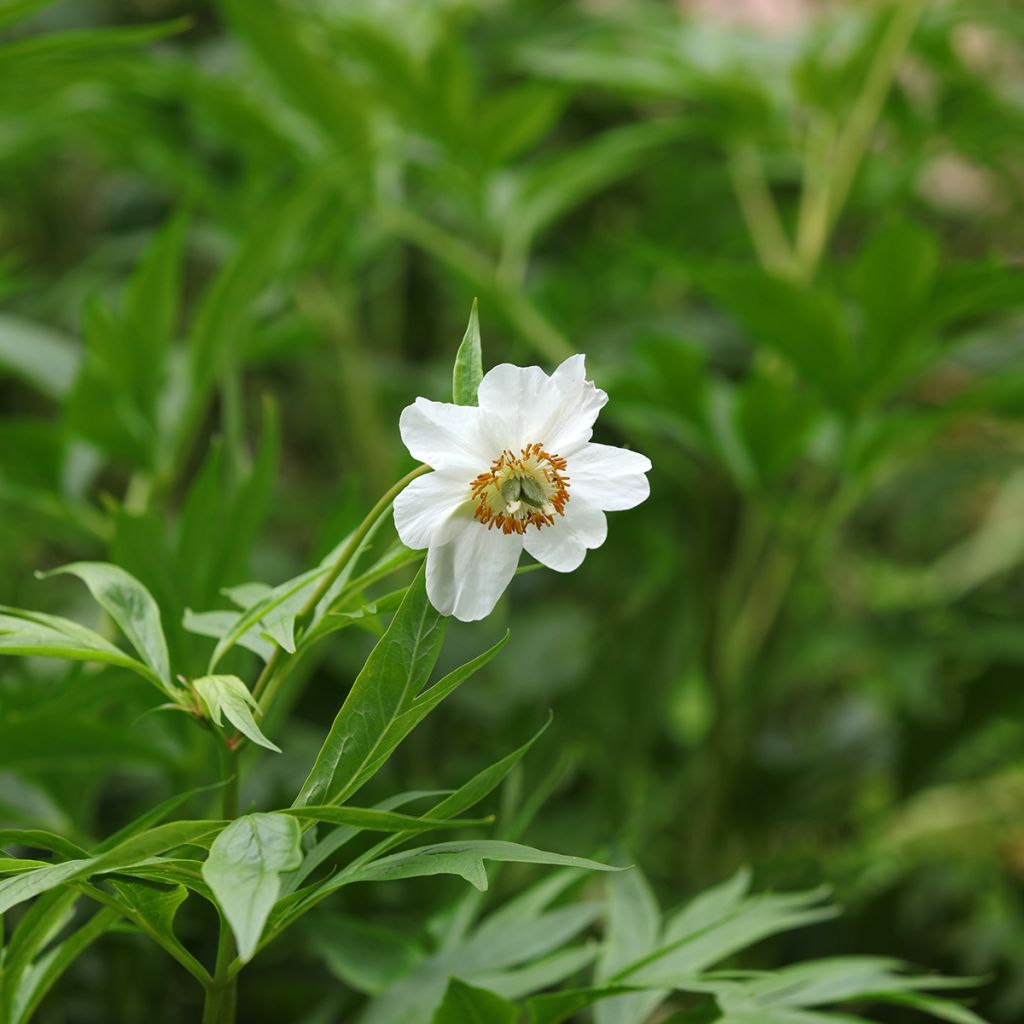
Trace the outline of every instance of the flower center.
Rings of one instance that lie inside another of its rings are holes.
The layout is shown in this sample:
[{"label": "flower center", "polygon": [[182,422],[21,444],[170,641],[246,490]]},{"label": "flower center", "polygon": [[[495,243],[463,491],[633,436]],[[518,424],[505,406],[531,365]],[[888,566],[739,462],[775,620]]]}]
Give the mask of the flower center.
[{"label": "flower center", "polygon": [[567,467],[565,459],[544,451],[542,443],[527,445],[518,456],[508,449],[492,462],[490,469],[477,477],[470,483],[472,498],[475,503],[474,518],[489,528],[498,527],[505,533],[523,534],[529,525],[539,528],[555,524],[555,515],[562,516],[569,497],[569,479],[564,473]]}]

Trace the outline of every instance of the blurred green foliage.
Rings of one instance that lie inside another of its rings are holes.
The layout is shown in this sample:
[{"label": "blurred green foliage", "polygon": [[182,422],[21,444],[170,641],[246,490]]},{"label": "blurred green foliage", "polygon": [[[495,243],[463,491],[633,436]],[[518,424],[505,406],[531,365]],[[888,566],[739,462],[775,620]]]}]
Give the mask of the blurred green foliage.
[{"label": "blurred green foliage", "polygon": [[[847,914],[763,950],[766,965],[814,952],[870,951],[953,972],[991,975],[977,1006],[996,1023],[1024,1017],[1024,461],[1024,282],[1019,269],[1024,223],[1024,10],[1014,0],[700,4],[470,0],[0,0],[0,602],[70,612],[83,598],[74,581],[35,583],[31,571],[79,559],[111,560],[140,578],[159,600],[174,664],[201,674],[211,644],[183,626],[186,613],[224,608],[223,587],[290,578],[330,550],[405,467],[396,414],[417,394],[443,399],[471,300],[478,295],[488,361],[546,364],[585,350],[592,376],[612,394],[602,438],[652,455],[652,500],[613,521],[611,540],[570,577],[531,572],[505,598],[509,647],[412,739],[388,771],[404,787],[444,787],[524,741],[550,706],[556,719],[518,776],[530,836],[553,849],[620,846],[671,904],[749,862],[762,886],[832,884]],[[119,671],[21,662],[0,665],[0,818],[95,840],[176,789],[210,781],[209,751]],[[147,993],[175,991],[142,943],[113,931],[73,969],[40,1020],[185,1020],[191,1004],[150,1005]],[[370,941],[332,911],[305,938],[325,959],[320,971],[274,952],[243,993],[243,1019],[290,1019],[325,995],[325,1014],[352,1010],[332,992],[332,973],[354,984],[339,945]],[[311,759],[360,660],[337,650],[302,665],[281,703],[297,711],[278,743]],[[418,963],[443,887],[354,895],[345,910],[376,934],[390,966]],[[242,800],[267,801],[301,782],[262,762]],[[448,660],[463,662],[498,625],[453,629]],[[227,670],[245,675],[252,664],[236,649]],[[377,992],[378,975],[352,987]]]}]

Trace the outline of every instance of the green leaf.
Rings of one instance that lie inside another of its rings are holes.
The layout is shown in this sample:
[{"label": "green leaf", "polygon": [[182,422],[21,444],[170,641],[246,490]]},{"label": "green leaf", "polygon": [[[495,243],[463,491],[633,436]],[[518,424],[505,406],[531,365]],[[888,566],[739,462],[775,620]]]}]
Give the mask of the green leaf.
[{"label": "green leaf", "polygon": [[277,813],[258,813],[244,816],[231,823],[216,839],[202,868],[203,877],[211,889],[234,934],[240,959],[244,964],[254,955],[267,918],[280,893],[282,873],[296,869],[301,863],[301,832],[297,818]]},{"label": "green leaf", "polygon": [[[635,867],[630,870],[610,875],[608,879],[608,919],[603,952],[596,976],[597,981],[604,982],[615,976],[617,972],[657,949],[661,926],[661,914],[654,896],[642,872]],[[650,993],[640,993],[600,1002],[595,1011],[595,1024],[637,1024],[646,1020],[666,995],[658,991]]]},{"label": "green leaf", "polygon": [[606,999],[642,992],[638,987],[626,985],[607,985],[580,989],[568,989],[558,992],[532,997],[527,1004],[530,1024],[561,1024],[574,1016],[577,1012]]},{"label": "green leaf", "polygon": [[320,913],[302,929],[312,937],[312,946],[334,976],[356,991],[366,995],[377,995],[411,974],[426,955],[417,940],[404,930],[391,929],[356,918],[336,913]]},{"label": "green leaf", "polygon": [[159,608],[149,591],[135,578],[119,567],[107,563],[79,562],[69,564],[39,575],[44,579],[59,574],[73,574],[85,583],[96,600],[115,621],[170,695],[176,696],[176,689],[171,680],[168,650],[161,624]]},{"label": "green leaf", "polygon": [[385,857],[362,866],[350,874],[343,873],[336,879],[329,879],[326,884],[332,888],[337,885],[360,881],[389,881],[407,878],[451,874],[463,877],[481,891],[485,891],[488,885],[484,861],[545,864],[601,871],[616,871],[622,869],[584,858],[552,853],[519,844],[497,840],[471,840],[442,843],[414,849]]},{"label": "green leaf", "polygon": [[[12,993],[12,1002],[9,1008],[11,1024],[27,1024],[42,1000],[72,963],[97,939],[120,923],[122,918],[114,909],[100,909],[83,925],[33,963],[29,964],[20,977],[16,988]],[[15,975],[8,975],[8,964],[5,962],[5,979],[13,986]]]},{"label": "green leaf", "polygon": [[425,592],[425,569],[421,568],[385,634],[374,648],[355,681],[335,720],[310,772],[295,802],[295,806],[340,802],[355,791],[381,753],[386,737],[402,714],[408,710],[427,681],[438,657],[448,622],[430,604]]},{"label": "green leaf", "polygon": [[171,692],[165,681],[148,667],[120,650],[98,634],[70,620],[42,613],[0,606],[0,655],[31,656],[69,660],[97,662],[128,668],[159,687],[165,693]]},{"label": "green leaf", "polygon": [[492,659],[508,642],[511,633],[507,631],[495,645],[465,664],[454,670],[418,696],[406,710],[395,718],[385,731],[376,750],[374,760],[355,780],[354,788],[359,788],[379,770],[397,747],[428,714],[478,670]]},{"label": "green leaf", "polygon": [[493,818],[467,819],[420,817],[374,809],[351,807],[319,806],[304,806],[300,808],[290,808],[275,813],[292,815],[300,819],[330,823],[364,830],[388,832],[416,833],[440,829],[478,826],[492,823]]},{"label": "green leaf", "polygon": [[97,874],[120,870],[148,861],[160,854],[183,845],[197,843],[220,831],[223,823],[214,821],[184,821],[165,824],[131,838],[99,855],[36,868],[0,881],[0,914],[27,900],[61,886]]},{"label": "green leaf", "polygon": [[[426,812],[425,816],[435,819],[443,819],[452,817],[474,806],[491,793],[507,776],[550,725],[553,716],[549,714],[548,719],[538,732],[524,744],[494,764],[486,768]],[[399,835],[386,840],[370,851],[371,855],[378,856],[400,844],[407,837]]]},{"label": "green leaf", "polygon": [[280,753],[281,749],[266,738],[255,721],[253,712],[261,713],[259,705],[241,679],[232,675],[210,675],[194,680],[192,685],[203,703],[207,716],[218,726],[222,726],[222,719],[226,718],[232,725],[253,742],[267,749]]},{"label": "green leaf", "polygon": [[488,991],[468,985],[456,978],[451,978],[444,999],[432,1018],[432,1024],[516,1024],[518,1017],[518,1009],[514,1004]]},{"label": "green leaf", "polygon": [[483,375],[481,342],[479,325],[477,300],[474,299],[467,329],[457,352],[453,372],[453,402],[458,405],[470,405],[474,406],[478,404],[477,394]]},{"label": "green leaf", "polygon": [[[330,565],[321,565],[275,587],[236,617],[234,624],[218,643],[210,659],[208,670],[212,674],[217,665],[233,646],[254,629],[262,630],[260,635],[267,637],[271,629],[280,645],[295,650],[292,636],[295,615],[315,586],[316,582],[330,570]],[[281,620],[286,620],[287,627],[281,625]]]}]

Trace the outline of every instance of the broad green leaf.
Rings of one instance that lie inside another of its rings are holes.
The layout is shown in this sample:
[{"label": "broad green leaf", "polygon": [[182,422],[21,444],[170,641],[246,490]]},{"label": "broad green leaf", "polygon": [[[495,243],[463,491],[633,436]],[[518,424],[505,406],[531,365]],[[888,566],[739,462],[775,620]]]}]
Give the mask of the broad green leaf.
[{"label": "broad green leaf", "polygon": [[494,818],[467,819],[420,817],[381,810],[367,808],[307,805],[300,808],[290,808],[275,813],[291,815],[300,819],[324,822],[372,831],[414,833],[449,828],[470,827],[491,824]]},{"label": "broad green leaf", "polygon": [[477,300],[474,299],[467,328],[456,355],[453,372],[453,402],[458,405],[478,405],[477,393],[483,376],[481,342],[479,325]]},{"label": "broad green leaf", "polygon": [[488,991],[465,984],[456,978],[451,978],[443,1001],[432,1018],[432,1024],[516,1024],[519,1015],[517,1006]]},{"label": "broad green leaf", "polygon": [[159,608],[149,591],[136,579],[119,567],[107,563],[80,562],[69,564],[42,574],[43,579],[59,574],[73,574],[84,582],[96,600],[114,620],[146,663],[163,683],[166,691],[172,695],[176,692],[171,677],[167,646],[161,624]]},{"label": "broad green leaf", "polygon": [[421,568],[385,634],[374,648],[354,683],[295,802],[295,806],[340,802],[354,791],[383,750],[389,731],[414,702],[428,679],[439,654],[447,623],[426,598],[425,569]]},{"label": "broad green leaf", "polygon": [[260,706],[241,679],[232,675],[210,675],[194,680],[192,685],[203,703],[207,715],[217,726],[221,726],[224,718],[254,743],[278,753],[281,749],[265,737],[256,722],[252,712],[260,713]]},{"label": "broad green leaf", "polygon": [[42,613],[0,606],[0,655],[33,656],[78,661],[100,662],[130,669],[156,685],[166,694],[170,689],[162,678],[147,666],[121,651],[98,634],[70,620]]},{"label": "broad green leaf", "polygon": [[240,959],[244,964],[254,955],[267,918],[280,893],[282,873],[296,869],[301,862],[301,832],[297,818],[272,812],[245,815],[231,823],[216,839],[201,870],[234,934]]}]

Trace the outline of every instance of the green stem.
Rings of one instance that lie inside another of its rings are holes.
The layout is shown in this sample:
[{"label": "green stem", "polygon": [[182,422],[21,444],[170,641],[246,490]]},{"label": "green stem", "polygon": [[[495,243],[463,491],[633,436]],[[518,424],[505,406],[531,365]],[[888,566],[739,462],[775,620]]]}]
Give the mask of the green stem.
[{"label": "green stem", "polygon": [[202,1020],[202,1024],[234,1024],[236,1014],[237,992],[237,972],[232,973],[229,969],[234,957],[234,945],[228,921],[221,917],[216,963],[214,976],[206,990]]},{"label": "green stem", "polygon": [[[228,971],[234,956],[234,944],[230,926],[225,917],[221,914],[219,921],[218,943],[214,973],[206,985],[202,1024],[234,1024],[237,995],[237,976]],[[222,817],[230,822],[237,817],[239,800],[239,761],[237,744],[217,733],[216,738],[220,760],[220,770],[222,782]]]},{"label": "green stem", "polygon": [[[817,173],[804,180],[804,188],[812,193],[804,204],[811,218],[805,225],[802,215],[798,235],[803,241],[798,247],[802,277],[810,282],[819,264],[830,234],[845,204],[879,118],[899,64],[910,42],[924,6],[924,0],[897,0],[896,8],[879,45],[861,91],[833,147]],[[821,143],[812,136],[808,143],[815,151]]]},{"label": "green stem", "polygon": [[[360,525],[350,537],[331,569],[322,579],[295,619],[295,635],[300,638],[302,632],[309,624],[320,602],[349,564],[364,540],[398,495],[413,479],[431,471],[429,466],[419,466],[396,483],[380,498]],[[264,714],[279,683],[273,682],[290,656],[278,646],[269,659],[253,687],[253,695],[260,703]]]},{"label": "green stem", "polygon": [[378,217],[386,228],[432,255],[467,278],[481,294],[495,303],[523,337],[542,355],[553,362],[560,362],[574,353],[571,344],[540,311],[523,291],[492,260],[441,227],[403,207],[385,206],[378,209]]},{"label": "green stem", "polygon": [[735,147],[729,155],[727,164],[733,187],[759,260],[764,268],[789,277],[797,272],[797,265],[776,204],[768,185],[759,152],[751,143]]}]

